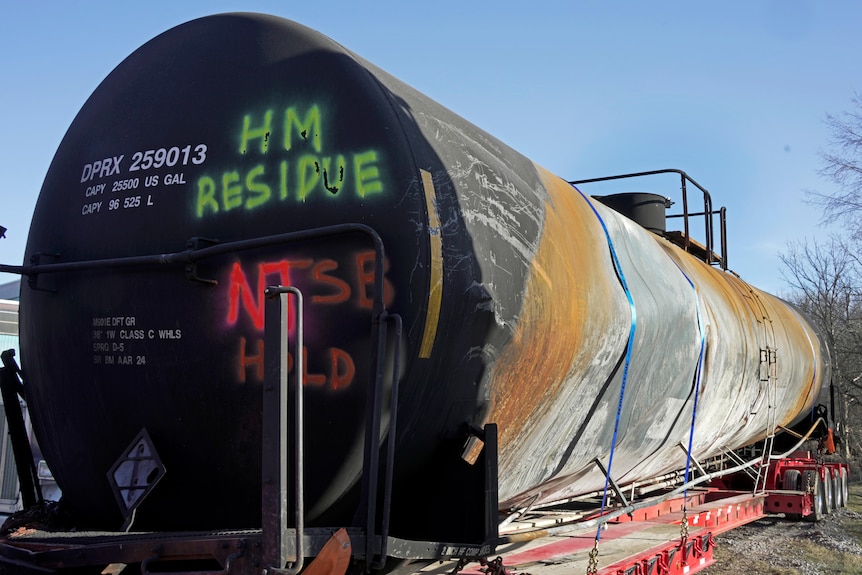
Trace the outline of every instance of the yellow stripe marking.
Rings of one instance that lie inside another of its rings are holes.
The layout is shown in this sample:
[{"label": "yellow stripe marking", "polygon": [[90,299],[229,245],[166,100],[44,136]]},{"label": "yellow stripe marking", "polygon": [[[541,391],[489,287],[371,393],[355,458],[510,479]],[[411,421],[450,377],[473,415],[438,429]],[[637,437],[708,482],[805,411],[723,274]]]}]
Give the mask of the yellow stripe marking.
[{"label": "yellow stripe marking", "polygon": [[428,301],[424,331],[419,354],[419,358],[430,358],[438,326],[442,299],[443,283],[442,233],[440,220],[435,201],[436,197],[431,173],[425,170],[420,170],[421,178],[427,207],[431,265],[429,283]]}]

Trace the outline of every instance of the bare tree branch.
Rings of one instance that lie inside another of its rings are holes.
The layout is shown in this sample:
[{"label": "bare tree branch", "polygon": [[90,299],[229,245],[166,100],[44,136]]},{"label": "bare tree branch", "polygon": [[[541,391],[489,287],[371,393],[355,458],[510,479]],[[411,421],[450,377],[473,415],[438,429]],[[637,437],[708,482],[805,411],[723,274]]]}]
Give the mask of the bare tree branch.
[{"label": "bare tree branch", "polygon": [[789,243],[785,252],[779,255],[783,265],[781,274],[792,292],[787,298],[818,325],[832,355],[833,381],[839,390],[840,400],[845,407],[840,415],[849,419],[841,424],[843,430],[862,429],[862,289],[862,264],[856,244],[835,234],[826,241],[804,240]]},{"label": "bare tree branch", "polygon": [[830,130],[829,151],[820,152],[820,157],[823,165],[818,174],[838,185],[839,191],[832,193],[823,193],[815,191],[806,192],[809,203],[821,207],[825,221],[837,221],[842,223],[855,238],[862,238],[862,96],[858,93],[851,98],[852,110],[836,115],[828,114],[824,121]]}]

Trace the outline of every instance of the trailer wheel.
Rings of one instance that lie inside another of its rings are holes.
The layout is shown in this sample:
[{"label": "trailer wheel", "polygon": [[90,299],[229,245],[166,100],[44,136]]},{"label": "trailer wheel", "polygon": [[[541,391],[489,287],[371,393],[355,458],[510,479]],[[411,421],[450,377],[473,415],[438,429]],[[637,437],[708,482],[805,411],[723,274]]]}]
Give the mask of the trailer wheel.
[{"label": "trailer wheel", "polygon": [[833,509],[837,510],[845,506],[843,488],[841,483],[840,468],[833,469],[830,469],[830,475],[833,485],[833,492],[834,502]]},{"label": "trailer wheel", "polygon": [[842,507],[846,507],[848,505],[850,496],[849,491],[849,483],[847,471],[847,467],[841,467],[839,474],[839,482],[842,495]]},{"label": "trailer wheel", "polygon": [[834,508],[834,491],[831,470],[827,467],[825,470],[826,477],[823,481],[825,489],[824,492],[824,509],[823,514],[826,515],[830,514]]},{"label": "trailer wheel", "polygon": [[804,484],[806,489],[812,489],[813,502],[812,511],[809,515],[805,516],[805,520],[811,522],[819,521],[823,517],[825,505],[824,498],[824,488],[823,483],[819,473],[815,470],[806,470],[804,473]]},{"label": "trailer wheel", "polygon": [[[782,487],[784,490],[797,491],[804,491],[805,489],[802,480],[802,474],[800,470],[796,469],[789,469],[784,472],[782,483]],[[786,518],[793,521],[800,521],[804,516],[800,513],[785,513]]]}]

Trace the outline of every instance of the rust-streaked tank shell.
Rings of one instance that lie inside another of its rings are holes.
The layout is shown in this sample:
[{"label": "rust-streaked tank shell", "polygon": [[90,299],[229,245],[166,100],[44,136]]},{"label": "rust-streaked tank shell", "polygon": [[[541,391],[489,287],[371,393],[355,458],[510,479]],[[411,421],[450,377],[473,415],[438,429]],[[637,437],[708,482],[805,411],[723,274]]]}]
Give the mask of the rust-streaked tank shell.
[{"label": "rust-streaked tank shell", "polygon": [[[640,481],[685,467],[685,450],[691,430],[695,388],[699,381],[699,407],[691,441],[695,458],[704,459],[760,440],[780,426],[788,426],[813,407],[821,386],[829,377],[828,361],[815,329],[794,307],[690,255],[666,239],[646,230],[546,173],[544,181],[551,197],[541,242],[527,287],[527,298],[512,342],[496,364],[492,386],[496,392],[488,420],[501,422],[501,463],[507,474],[501,478],[501,499],[506,506],[548,503],[603,488],[605,479],[593,459],[608,463],[630,329],[634,335],[611,476],[621,484]],[[555,225],[557,218],[578,223],[579,235]],[[622,278],[631,294],[631,306],[627,303]],[[612,256],[619,260],[619,274],[612,264]],[[548,270],[562,270],[549,280]],[[546,457],[530,457],[542,451]]]},{"label": "rust-streaked tank shell", "polygon": [[[601,488],[605,480],[594,461],[609,459],[621,388],[625,384],[612,476],[621,483],[644,479],[686,466],[679,443],[688,439],[696,382],[701,390],[693,455],[703,458],[756,441],[773,424],[785,424],[810,409],[828,370],[817,337],[807,322],[787,304],[708,266],[590,198],[496,139],[331,40],[292,22],[256,14],[226,14],[199,19],[165,32],[132,54],[100,84],[71,125],[49,169],[34,214],[26,255],[44,265],[173,254],[195,244],[227,243],[357,222],[376,230],[386,250],[384,301],[404,322],[395,452],[392,535],[439,541],[462,538],[453,515],[477,498],[459,483],[466,428],[499,425],[499,491],[503,507],[550,501]],[[271,282],[293,284],[306,294],[306,506],[309,526],[351,525],[357,514],[371,365],[373,247],[366,236],[348,236],[222,253],[189,270],[151,266],[79,270],[41,275],[21,289],[21,349],[35,431],[66,499],[91,525],[115,529],[122,521],[105,474],[144,427],[168,471],[137,511],[137,529],[193,530],[260,526],[261,406],[264,358],[263,287]]]}]

